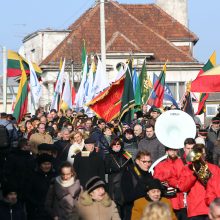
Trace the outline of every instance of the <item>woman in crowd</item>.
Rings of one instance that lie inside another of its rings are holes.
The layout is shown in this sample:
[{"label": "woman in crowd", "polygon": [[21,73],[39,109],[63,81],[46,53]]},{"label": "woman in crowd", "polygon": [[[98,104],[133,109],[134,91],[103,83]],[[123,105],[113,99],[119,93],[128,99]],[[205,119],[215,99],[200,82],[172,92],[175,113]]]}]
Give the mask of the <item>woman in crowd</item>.
[{"label": "woman in crowd", "polygon": [[[81,132],[78,131],[71,134],[70,139],[72,143],[72,144],[69,149],[68,156],[67,160],[72,164],[73,164],[75,155],[79,152],[84,148],[84,141],[83,136]],[[72,139],[73,137],[73,141]]]},{"label": "woman in crowd", "polygon": [[80,193],[81,189],[79,180],[76,179],[76,175],[74,170],[72,166],[69,162],[65,162],[61,165],[60,170],[60,175],[54,179],[54,180],[50,186],[47,196],[45,206],[46,204],[46,209],[49,213],[53,220],[74,220],[78,219],[78,216],[75,205]]},{"label": "woman in crowd", "polygon": [[97,219],[104,220],[120,220],[120,219],[116,205],[110,198],[106,192],[105,189],[105,185],[104,181],[102,181],[100,177],[96,176],[90,179],[86,184],[86,191],[80,195],[80,197],[78,201],[77,206],[80,218],[80,219],[85,220],[93,220]]},{"label": "woman in crowd", "polygon": [[33,135],[33,126],[31,120],[27,120],[25,123],[25,131],[23,135],[24,138],[29,139],[31,135],[32,133]]},{"label": "woman in crowd", "polygon": [[121,186],[121,181],[123,173],[127,166],[132,163],[131,155],[128,154],[123,148],[123,144],[119,138],[115,138],[112,142],[110,146],[110,153],[106,156],[105,161],[105,168],[106,172],[108,175],[108,180],[109,194],[110,196],[117,205],[120,214],[122,217],[122,212],[123,202],[124,204]]}]

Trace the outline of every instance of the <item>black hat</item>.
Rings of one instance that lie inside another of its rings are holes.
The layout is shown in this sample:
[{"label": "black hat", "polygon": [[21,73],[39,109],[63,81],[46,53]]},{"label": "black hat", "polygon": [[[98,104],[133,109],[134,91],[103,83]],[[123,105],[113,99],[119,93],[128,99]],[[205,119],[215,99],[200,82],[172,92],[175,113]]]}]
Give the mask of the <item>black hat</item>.
[{"label": "black hat", "polygon": [[90,193],[96,189],[100,187],[105,187],[105,184],[103,180],[98,176],[93,176],[95,177],[90,178],[86,184],[86,185],[85,187],[88,192],[89,193]]},{"label": "black hat", "polygon": [[9,193],[14,192],[18,193],[17,192],[17,187],[13,184],[9,183],[9,184],[6,185],[6,184],[2,186],[2,193],[3,197],[6,197]]},{"label": "black hat", "polygon": [[40,150],[45,151],[49,151],[56,150],[55,145],[52,144],[42,143],[43,144],[39,144],[38,147],[38,151],[42,151]]},{"label": "black hat", "polygon": [[53,157],[50,155],[46,154],[42,154],[37,157],[37,161],[38,165],[39,165],[45,162],[49,162],[52,163],[53,161]]},{"label": "black hat", "polygon": [[96,142],[97,141],[90,137],[86,139],[85,138],[84,144],[95,144]]},{"label": "black hat", "polygon": [[156,189],[160,189],[158,190],[162,191],[162,185],[159,179],[151,179],[147,182],[146,187],[148,193],[149,190]]}]

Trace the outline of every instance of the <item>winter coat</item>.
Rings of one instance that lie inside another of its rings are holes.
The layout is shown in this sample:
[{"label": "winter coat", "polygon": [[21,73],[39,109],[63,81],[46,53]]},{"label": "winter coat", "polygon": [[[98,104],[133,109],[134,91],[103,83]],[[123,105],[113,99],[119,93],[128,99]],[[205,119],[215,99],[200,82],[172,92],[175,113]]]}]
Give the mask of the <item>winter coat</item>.
[{"label": "winter coat", "polygon": [[18,149],[16,149],[10,154],[5,163],[4,170],[4,175],[6,179],[7,182],[12,183],[16,183],[18,194],[21,197],[19,198],[23,198],[23,194],[24,192],[25,186],[24,186],[26,178],[30,175],[29,174],[33,172],[36,164],[34,158],[30,153],[29,151],[25,151]]},{"label": "winter coat", "polygon": [[57,173],[53,170],[47,173],[42,172],[42,170],[38,169],[29,176],[28,180],[26,183],[26,189],[25,198],[27,209],[28,214],[31,219],[40,219],[38,220],[48,219],[49,215],[45,209],[45,203],[46,197],[51,181],[51,179],[55,177]]},{"label": "winter coat", "polygon": [[80,193],[81,189],[79,180],[75,180],[74,177],[72,182],[72,180],[67,184],[63,183],[60,177],[57,177],[52,183],[47,194],[45,205],[46,209],[52,218],[56,216],[63,220],[76,220],[78,219],[78,215],[76,209],[76,202]]},{"label": "winter coat", "polygon": [[99,176],[104,182],[105,178],[105,173],[104,162],[101,157],[97,152],[93,151],[94,152],[90,152],[89,156],[83,156],[85,155],[81,152],[76,155],[75,158],[73,166],[79,179],[82,186],[85,187],[86,184],[89,179],[95,176]]},{"label": "winter coat", "polygon": [[219,199],[220,195],[220,168],[217,175],[213,175],[209,180],[206,187],[206,192],[205,201],[207,206],[209,206],[212,201],[216,198],[218,197]]},{"label": "winter coat", "polygon": [[69,150],[71,145],[70,140],[59,140],[55,142],[54,145],[57,151],[57,156],[56,158],[58,162],[59,163],[61,164],[62,162],[67,161],[68,155]]},{"label": "winter coat", "polygon": [[[177,182],[179,178],[180,178],[182,170],[184,167],[183,161],[179,158],[178,158],[175,160],[173,160],[169,158],[167,158],[167,159],[159,163],[154,169],[154,173],[153,177],[158,179],[162,182],[166,182],[169,186],[169,178],[173,177],[172,178],[174,182],[175,178]],[[184,208],[184,196],[183,192],[177,192],[175,197],[169,198],[172,204],[173,209],[178,210]]]},{"label": "winter coat", "polygon": [[52,138],[49,134],[45,133],[46,134],[37,133],[35,133],[30,136],[30,140],[29,140],[30,142],[31,150],[34,155],[37,155],[38,153],[38,145],[43,144],[41,143],[53,144],[53,142]]},{"label": "winter coat", "polygon": [[105,161],[105,170],[108,175],[108,182],[109,190],[109,194],[113,201],[118,205],[123,205],[124,201],[123,200],[121,185],[121,179],[124,171],[129,164],[132,164],[131,156],[130,158],[126,158],[125,155],[124,157],[125,151],[121,149],[119,152],[115,152],[111,150],[110,151],[109,155],[106,156]]},{"label": "winter coat", "polygon": [[[201,215],[207,215],[209,210],[208,207],[205,202],[206,193],[206,189],[205,188],[202,184],[197,178],[194,174],[194,172],[187,166],[185,166],[182,170],[181,176],[180,177],[178,181],[172,181],[170,178],[169,182],[171,186],[177,188],[182,192],[187,192],[187,213],[188,217],[191,217]],[[213,176],[218,175],[219,171],[219,168],[215,165],[208,163],[207,163],[209,169]]]},{"label": "winter coat", "polygon": [[220,146],[219,139],[215,145],[214,144],[213,155],[213,163],[218,166],[220,167]]},{"label": "winter coat", "polygon": [[105,158],[105,155],[108,154],[109,146],[109,144],[103,133],[99,127],[95,127],[92,131],[90,136],[96,141],[96,145],[99,149],[99,151],[102,156],[102,158]]},{"label": "winter coat", "polygon": [[151,157],[153,162],[160,158],[161,157],[165,155],[165,148],[159,141],[155,135],[154,135],[150,138],[146,137],[139,142],[138,146],[138,150],[142,150],[147,151],[151,154]]},{"label": "winter coat", "polygon": [[86,190],[85,192],[81,194],[77,204],[77,208],[79,213],[80,219],[81,220],[120,220],[120,219],[116,205],[110,198],[106,192],[106,194],[103,200],[99,202],[98,201],[94,201],[88,193]]},{"label": "winter coat", "polygon": [[[144,197],[141,198],[137,200],[135,200],[134,205],[132,211],[132,213],[131,220],[141,220],[141,218],[143,214],[143,212],[145,208],[150,202],[149,200],[148,200]],[[163,197],[160,200],[160,202],[162,202],[168,205],[170,211],[172,216],[172,220],[177,220],[177,219],[173,211],[172,206],[169,200]]]},{"label": "winter coat", "polygon": [[124,136],[123,139],[124,146],[124,150],[128,151],[132,156],[133,161],[134,160],[136,156],[138,148],[138,145],[135,137],[133,137],[133,138],[129,140]]},{"label": "winter coat", "polygon": [[26,219],[25,215],[24,208],[21,204],[22,203],[17,202],[16,204],[12,205],[11,205],[7,202],[3,200],[1,200],[0,203],[0,219],[3,220],[24,220]]},{"label": "winter coat", "polygon": [[131,211],[135,200],[145,196],[146,194],[146,185],[150,178],[151,179],[152,179],[152,175],[148,171],[144,171],[136,164],[132,164],[127,167],[122,176],[121,185],[124,201],[124,208],[123,206],[124,212],[124,220],[130,220],[131,218]]},{"label": "winter coat", "polygon": [[211,126],[208,131],[208,136],[207,136],[210,141],[214,144],[216,140],[220,138],[220,130],[216,131],[213,130]]},{"label": "winter coat", "polygon": [[137,164],[131,164],[133,165],[129,165],[125,171],[122,176],[122,180],[121,184],[124,197],[125,203],[129,203],[134,201],[135,200],[145,196],[146,194],[146,185],[149,180],[153,178],[151,174],[147,171],[143,171]]}]

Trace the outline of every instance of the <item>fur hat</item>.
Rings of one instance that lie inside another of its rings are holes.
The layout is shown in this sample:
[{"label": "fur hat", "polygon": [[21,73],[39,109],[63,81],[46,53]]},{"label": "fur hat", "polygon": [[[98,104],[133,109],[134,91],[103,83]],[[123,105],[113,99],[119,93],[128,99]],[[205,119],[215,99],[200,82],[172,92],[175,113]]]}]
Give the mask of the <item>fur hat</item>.
[{"label": "fur hat", "polygon": [[98,176],[93,176],[95,177],[90,178],[86,184],[86,185],[85,187],[88,192],[89,193],[90,193],[96,189],[100,187],[105,187],[105,184],[103,180]]},{"label": "fur hat", "polygon": [[85,139],[84,144],[95,144],[96,142],[93,138],[89,137],[90,138]]},{"label": "fur hat", "polygon": [[42,154],[37,157],[37,161],[38,165],[39,165],[45,162],[49,162],[52,163],[53,161],[53,157],[52,156],[45,153],[43,154]]},{"label": "fur hat", "polygon": [[162,185],[159,179],[151,179],[147,182],[146,186],[147,192],[153,189],[160,189],[158,190],[162,191]]}]

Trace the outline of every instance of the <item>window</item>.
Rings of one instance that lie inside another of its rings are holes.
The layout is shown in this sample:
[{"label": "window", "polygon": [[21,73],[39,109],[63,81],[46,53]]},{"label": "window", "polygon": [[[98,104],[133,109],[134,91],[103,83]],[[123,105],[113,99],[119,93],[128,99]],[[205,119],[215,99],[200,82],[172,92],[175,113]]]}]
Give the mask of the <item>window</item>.
[{"label": "window", "polygon": [[207,104],[206,107],[206,116],[209,117],[213,117],[217,114],[218,110],[217,110],[219,106],[218,104]]}]

